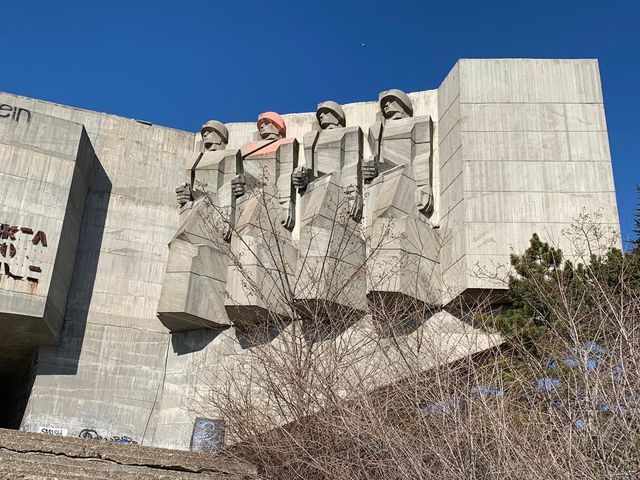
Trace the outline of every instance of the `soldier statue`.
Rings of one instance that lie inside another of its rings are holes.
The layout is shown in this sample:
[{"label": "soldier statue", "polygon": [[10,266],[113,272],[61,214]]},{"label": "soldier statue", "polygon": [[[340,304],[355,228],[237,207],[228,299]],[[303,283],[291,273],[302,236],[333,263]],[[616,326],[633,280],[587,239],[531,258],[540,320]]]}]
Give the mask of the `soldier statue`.
[{"label": "soldier statue", "polygon": [[361,227],[363,179],[361,173],[363,150],[363,134],[360,127],[346,127],[346,118],[342,107],[333,101],[319,103],[316,113],[317,123],[313,131],[304,135],[305,164],[295,170],[292,179],[300,195],[300,224],[296,273],[296,299],[299,312],[308,317],[343,317],[350,314],[360,314],[366,307],[366,280],[364,268],[365,246]]},{"label": "soldier statue", "polygon": [[267,112],[260,115],[257,122],[257,139],[241,148],[241,154],[247,188],[247,193],[238,205],[239,214],[231,244],[231,262],[228,275],[226,308],[232,322],[237,323],[273,321],[283,318],[290,318],[293,311],[293,273],[297,253],[290,234],[295,224],[296,193],[290,176],[297,165],[299,144],[296,139],[286,138],[286,126],[283,118],[275,112]]},{"label": "soldier statue", "polygon": [[169,256],[158,309],[159,319],[172,331],[176,331],[230,324],[224,305],[227,270],[228,245],[235,223],[236,199],[244,194],[245,188],[241,154],[238,149],[225,150],[228,140],[228,129],[220,122],[212,120],[203,125],[201,132],[202,139],[199,150],[187,161],[187,174],[190,180],[175,189],[180,207],[178,230],[169,245]]},{"label": "soldier statue", "polygon": [[369,275],[368,280],[368,295],[371,300],[377,301],[388,307],[390,302],[418,300],[423,303],[432,303],[439,287],[439,273],[437,262],[439,245],[438,236],[430,221],[434,206],[432,179],[432,122],[429,116],[415,117],[411,98],[402,91],[393,89],[381,93],[379,97],[379,119],[369,128],[368,141],[372,155],[363,162],[363,175],[366,186],[365,203]]}]

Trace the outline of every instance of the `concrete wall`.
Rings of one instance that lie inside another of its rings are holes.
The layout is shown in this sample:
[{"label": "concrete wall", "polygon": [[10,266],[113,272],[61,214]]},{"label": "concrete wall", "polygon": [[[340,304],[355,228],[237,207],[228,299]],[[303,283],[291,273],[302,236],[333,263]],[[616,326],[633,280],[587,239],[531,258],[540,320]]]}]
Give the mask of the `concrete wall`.
[{"label": "concrete wall", "polygon": [[[441,222],[446,237],[450,239],[443,262],[444,277],[452,298],[465,289],[505,288],[501,280],[508,271],[510,253],[523,251],[534,232],[564,248],[570,256],[575,248],[564,233],[582,212],[601,214],[599,222],[616,230],[619,226],[602,93],[597,60],[549,60],[515,59],[510,60],[460,60],[439,88],[441,173],[443,213]],[[487,275],[497,275],[496,282]]]},{"label": "concrete wall", "polygon": [[[65,428],[72,437],[85,428],[96,429],[102,436],[127,435],[140,443],[187,449],[195,417],[219,415],[201,405],[211,382],[222,383],[248,359],[252,350],[240,342],[233,327],[222,331],[205,330],[169,334],[155,316],[168,254],[167,244],[175,232],[179,216],[173,188],[185,177],[186,162],[197,147],[198,135],[120,118],[0,93],[0,102],[27,108],[31,111],[84,125],[97,159],[89,184],[60,346],[41,346],[35,367],[36,378],[21,428],[37,432],[40,427]],[[588,60],[460,60],[438,89],[411,94],[416,115],[431,115],[434,120],[436,219],[445,243],[440,260],[450,299],[469,289],[504,287],[472,273],[477,264],[507,264],[510,250],[522,251],[533,232],[554,234],[569,225],[581,207],[603,207],[604,222],[617,227],[617,214],[597,64]],[[452,359],[495,345],[499,340],[468,326],[448,314],[440,313],[431,318],[416,335],[429,335]],[[348,126],[360,125],[365,133],[376,117],[377,101],[344,105]],[[315,121],[313,113],[285,114],[289,135],[301,139]],[[251,141],[256,126],[251,122],[230,124],[230,149]],[[365,323],[352,328],[365,329]]]},{"label": "concrete wall", "polygon": [[86,133],[81,124],[30,111],[8,99],[0,103],[0,222],[3,226],[0,230],[0,375],[19,372],[21,363],[27,362],[31,352],[40,344],[57,344],[63,323],[67,298],[73,272],[81,220],[95,157]]},{"label": "concrete wall", "polygon": [[177,223],[174,183],[181,173],[181,164],[194,143],[194,134],[140,123],[136,121],[1,93],[0,102],[18,106],[68,122],[84,125],[99,162],[90,180],[90,192],[87,196],[75,268],[60,345],[40,348],[35,369],[36,377],[22,426],[31,432],[47,426],[68,429],[70,435],[77,435],[83,428],[95,428],[105,435],[127,435],[139,441],[143,439],[153,407],[159,398],[170,337],[155,316],[167,255],[167,244],[174,233]]}]

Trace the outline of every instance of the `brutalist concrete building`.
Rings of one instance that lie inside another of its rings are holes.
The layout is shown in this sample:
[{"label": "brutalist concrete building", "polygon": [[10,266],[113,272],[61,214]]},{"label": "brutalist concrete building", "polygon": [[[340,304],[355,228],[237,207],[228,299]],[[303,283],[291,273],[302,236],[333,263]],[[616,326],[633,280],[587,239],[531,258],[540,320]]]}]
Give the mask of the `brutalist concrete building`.
[{"label": "brutalist concrete building", "polygon": [[[533,233],[557,243],[581,214],[619,232],[615,193],[599,68],[596,60],[495,59],[458,61],[438,88],[410,93],[390,89],[367,102],[339,105],[326,99],[309,99],[311,113],[265,113],[245,123],[221,123],[213,111],[199,133],[183,131],[0,92],[0,380],[2,384],[0,424],[32,432],[126,438],[147,446],[193,449],[194,429],[204,418],[218,426],[226,420],[200,400],[199,388],[226,379],[240,368],[254,346],[240,341],[238,331],[275,317],[291,323],[309,321],[310,311],[328,315],[348,311],[350,329],[370,320],[372,307],[405,298],[430,307],[420,326],[401,335],[410,336],[421,330],[449,347],[447,362],[496,346],[501,338],[459,320],[454,304],[482,297],[500,303],[510,253],[523,251]],[[393,232],[382,248],[375,248],[382,231]],[[285,292],[280,284],[295,278],[297,287]],[[222,220],[205,225],[212,208]],[[274,218],[267,235],[261,219]],[[275,241],[282,256],[271,259]],[[260,347],[279,341],[276,335],[265,340]],[[325,271],[328,258],[332,264],[330,280]],[[560,245],[571,255],[571,244]]]}]

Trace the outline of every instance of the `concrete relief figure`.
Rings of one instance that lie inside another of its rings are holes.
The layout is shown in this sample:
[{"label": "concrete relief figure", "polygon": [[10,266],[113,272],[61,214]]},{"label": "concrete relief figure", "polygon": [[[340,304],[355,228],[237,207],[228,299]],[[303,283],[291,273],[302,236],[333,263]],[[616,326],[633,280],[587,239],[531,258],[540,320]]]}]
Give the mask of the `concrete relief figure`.
[{"label": "concrete relief figure", "polygon": [[296,193],[292,183],[291,173],[297,167],[299,145],[296,139],[286,139],[286,126],[283,118],[275,112],[267,112],[260,115],[257,122],[257,139],[241,148],[241,152],[247,188],[247,193],[238,205],[239,214],[236,226],[236,231],[231,240],[231,263],[228,277],[226,307],[230,318],[235,323],[252,323],[276,317],[290,318],[292,314],[292,282],[296,256],[296,250],[292,240],[291,231],[295,224]]},{"label": "concrete relief figure", "polygon": [[402,91],[393,89],[381,93],[379,97],[379,119],[369,128],[368,141],[372,155],[363,162],[363,177],[367,185],[365,197],[367,234],[370,241],[369,245],[370,267],[368,291],[369,298],[386,304],[387,300],[410,299],[414,298],[428,304],[435,303],[434,295],[439,283],[436,266],[439,246],[438,237],[429,220],[433,212],[432,165],[432,122],[429,116],[415,117],[411,98]]},{"label": "concrete relief figure", "polygon": [[362,165],[366,181],[372,181],[377,175],[400,165],[410,165],[416,184],[415,202],[418,210],[429,218],[433,212],[432,165],[432,124],[430,116],[420,117],[414,117],[412,102],[407,94],[397,89],[393,89],[381,93],[379,99],[381,119],[369,129],[368,140],[373,155]]},{"label": "concrete relief figure", "polygon": [[246,192],[242,164],[242,158],[239,150],[226,150],[228,139],[228,130],[220,121],[208,121],[201,129],[202,142],[200,151],[195,153],[187,162],[187,174],[190,180],[176,189],[177,200],[180,206],[179,229],[169,245],[169,256],[157,314],[163,324],[172,331],[184,330],[230,324],[224,306],[229,244],[236,219],[236,200]]},{"label": "concrete relief figure", "polygon": [[292,179],[300,195],[300,230],[298,256],[296,270],[296,299],[301,315],[315,318],[337,314],[336,318],[350,312],[357,313],[366,310],[366,282],[364,269],[365,247],[361,226],[363,181],[361,173],[361,165],[363,153],[363,134],[360,127],[346,127],[346,119],[343,109],[335,102],[329,101],[319,104],[316,113],[317,129],[304,135],[305,154],[304,165],[295,169]]},{"label": "concrete relief figure", "polygon": [[216,234],[222,232],[225,241],[230,242],[232,230],[236,220],[236,199],[245,193],[245,181],[240,150],[229,151],[225,150],[228,140],[228,129],[219,121],[208,121],[201,130],[202,140],[202,152],[195,157],[189,170],[190,182],[177,189],[178,201],[184,209],[185,189],[191,196],[191,201],[205,196],[213,211],[210,220],[214,222]]}]

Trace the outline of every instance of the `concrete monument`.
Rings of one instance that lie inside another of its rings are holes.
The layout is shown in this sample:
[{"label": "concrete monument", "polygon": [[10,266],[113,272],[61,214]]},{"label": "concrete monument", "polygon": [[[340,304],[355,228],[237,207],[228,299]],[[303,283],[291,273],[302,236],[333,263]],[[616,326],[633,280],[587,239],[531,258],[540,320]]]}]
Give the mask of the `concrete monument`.
[{"label": "concrete monument", "polygon": [[200,151],[191,157],[187,166],[190,181],[180,186],[176,190],[180,211],[180,226],[169,246],[169,256],[158,309],[158,317],[169,330],[177,331],[230,324],[224,307],[229,249],[226,242],[230,241],[236,218],[236,198],[244,194],[244,180],[241,155],[238,149],[225,150],[228,140],[228,129],[219,121],[209,121],[201,128],[202,146]]},{"label": "concrete monument", "polygon": [[366,221],[367,233],[370,238],[367,257],[371,258],[368,291],[369,299],[374,302],[381,302],[414,299],[427,304],[436,304],[440,302],[440,281],[436,266],[439,249],[441,242],[429,219],[433,213],[432,158],[432,122],[430,116],[415,117],[411,98],[401,90],[383,91],[379,96],[379,119],[369,128],[368,139],[372,155],[363,163],[363,175],[368,185],[366,194],[367,212]]},{"label": "concrete monument", "polygon": [[296,300],[304,316],[319,318],[346,314],[350,310],[364,312],[366,299],[365,243],[360,223],[363,207],[362,198],[363,184],[361,170],[363,151],[363,134],[360,126],[346,127],[346,119],[343,109],[336,102],[328,101],[319,104],[316,113],[317,123],[315,130],[304,135],[305,164],[294,171],[293,181],[300,195],[300,222],[296,276]]},{"label": "concrete monument", "polygon": [[[226,123],[206,122],[201,132],[187,132],[0,92],[0,425],[75,437],[91,430],[106,438],[129,438],[139,444],[188,449],[200,418],[221,425],[225,416],[199,402],[203,388],[221,389],[249,364],[255,349],[282,348],[282,337],[266,337],[259,347],[241,341],[246,324],[264,325],[285,318],[287,331],[310,324],[306,318],[355,313],[347,330],[335,332],[332,340],[315,336],[313,345],[327,341],[348,344],[371,325],[369,314],[401,301],[421,308],[415,331],[395,330],[394,337],[411,346],[428,339],[437,355],[418,358],[427,369],[441,357],[453,361],[495,346],[501,340],[458,319],[456,307],[480,295],[490,303],[504,292],[510,252],[524,251],[534,231],[572,255],[572,244],[562,235],[582,212],[600,211],[600,225],[619,229],[602,89],[596,60],[480,59],[458,61],[437,88],[407,94],[392,89],[367,102],[337,104],[324,101],[315,112],[280,115],[266,112],[255,122]],[[297,168],[299,142],[303,144],[305,168]],[[333,290],[336,278],[351,293]],[[323,256],[334,279],[320,267]],[[234,425],[224,424],[229,440]]]},{"label": "concrete monument", "polygon": [[240,212],[231,241],[231,259],[228,276],[226,308],[232,323],[252,323],[256,320],[267,321],[276,317],[290,318],[293,299],[291,291],[296,255],[291,233],[295,223],[296,192],[292,185],[291,174],[297,166],[299,145],[296,139],[286,138],[286,126],[283,118],[275,112],[265,112],[258,117],[257,132],[258,139],[242,147],[241,151],[248,192],[238,206]]}]

